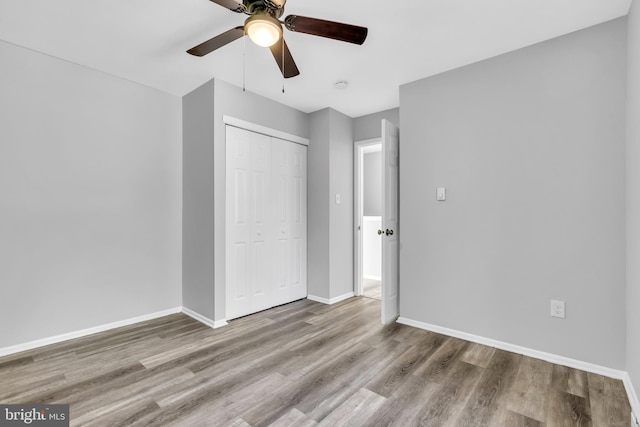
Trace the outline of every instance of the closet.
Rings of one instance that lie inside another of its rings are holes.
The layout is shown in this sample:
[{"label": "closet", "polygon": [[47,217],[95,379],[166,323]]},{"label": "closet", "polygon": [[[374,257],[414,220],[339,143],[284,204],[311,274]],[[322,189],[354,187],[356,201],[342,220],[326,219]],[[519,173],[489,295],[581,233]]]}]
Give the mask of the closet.
[{"label": "closet", "polygon": [[307,297],[306,268],[307,231],[306,226],[306,173],[307,147],[296,143],[227,125],[226,130],[226,319],[232,319],[303,298]]}]

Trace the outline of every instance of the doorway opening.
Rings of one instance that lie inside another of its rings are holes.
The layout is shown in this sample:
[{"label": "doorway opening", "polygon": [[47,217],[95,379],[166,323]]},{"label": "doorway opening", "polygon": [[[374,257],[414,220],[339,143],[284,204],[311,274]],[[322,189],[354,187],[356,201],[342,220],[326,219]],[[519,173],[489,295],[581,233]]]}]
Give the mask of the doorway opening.
[{"label": "doorway opening", "polygon": [[359,232],[358,241],[360,258],[356,271],[356,295],[380,300],[382,296],[382,253],[381,238],[377,231],[382,229],[382,156],[380,139],[374,139],[355,143],[356,154],[356,227]]},{"label": "doorway opening", "polygon": [[[399,205],[399,131],[397,127],[383,118],[381,122],[381,138],[357,142],[354,143],[354,264],[354,295],[364,296],[366,283],[368,292],[375,292],[377,283],[365,280],[365,272],[368,279],[380,277],[381,320],[384,325],[395,321],[399,315]],[[365,193],[371,191],[375,200],[379,200],[379,211],[373,210],[365,212]],[[365,158],[371,154],[370,164],[379,166],[380,174],[375,180],[376,166],[367,171],[365,164]],[[378,242],[381,254],[376,253],[376,244],[370,244],[366,247],[366,251],[372,253],[371,257],[365,257],[365,237],[367,242]],[[365,179],[365,173],[372,172],[372,179]],[[376,160],[376,153],[380,153],[380,157]],[[380,185],[375,187],[374,180]],[[370,187],[366,182],[372,182]],[[371,220],[364,221],[366,217]]]}]

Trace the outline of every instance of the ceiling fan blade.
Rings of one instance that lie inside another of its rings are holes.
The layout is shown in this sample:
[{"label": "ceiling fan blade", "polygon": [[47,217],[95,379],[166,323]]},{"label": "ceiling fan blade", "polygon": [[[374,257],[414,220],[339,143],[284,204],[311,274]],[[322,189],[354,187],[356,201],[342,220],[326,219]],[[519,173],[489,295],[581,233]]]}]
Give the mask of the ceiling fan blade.
[{"label": "ceiling fan blade", "polygon": [[[282,40],[269,47],[282,73],[285,78],[289,78],[294,77],[300,74],[300,73],[288,47],[283,38]],[[283,67],[283,46],[284,48],[284,70]]]},{"label": "ceiling fan blade", "polygon": [[204,42],[188,50],[187,53],[192,55],[201,57],[235,40],[244,36],[244,26],[239,26],[227,31]]},{"label": "ceiling fan blade", "polygon": [[307,17],[294,15],[290,15],[285,18],[285,26],[291,31],[304,33],[333,39],[356,44],[363,45],[368,33],[368,28]]},{"label": "ceiling fan blade", "polygon": [[246,9],[246,8],[242,2],[238,2],[234,0],[210,0],[213,2],[232,11],[240,13],[243,13]]}]

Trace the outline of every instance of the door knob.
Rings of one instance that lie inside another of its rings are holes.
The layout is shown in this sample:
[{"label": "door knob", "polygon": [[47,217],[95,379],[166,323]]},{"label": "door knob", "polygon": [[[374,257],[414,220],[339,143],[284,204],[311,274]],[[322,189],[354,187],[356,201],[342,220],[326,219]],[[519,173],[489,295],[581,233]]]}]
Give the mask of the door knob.
[{"label": "door knob", "polygon": [[393,233],[393,230],[386,229],[386,234],[387,236],[392,235],[393,235],[394,231]]},{"label": "door knob", "polygon": [[379,229],[377,232],[378,235],[382,235],[384,232],[383,231]]}]

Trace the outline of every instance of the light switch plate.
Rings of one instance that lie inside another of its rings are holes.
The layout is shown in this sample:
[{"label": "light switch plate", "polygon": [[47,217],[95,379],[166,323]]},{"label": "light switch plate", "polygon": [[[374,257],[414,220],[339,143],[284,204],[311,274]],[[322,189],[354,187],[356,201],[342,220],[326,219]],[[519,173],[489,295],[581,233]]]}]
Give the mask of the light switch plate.
[{"label": "light switch plate", "polygon": [[437,201],[445,201],[446,199],[446,188],[442,187],[438,187],[437,190],[436,197]]},{"label": "light switch plate", "polygon": [[336,193],[335,196],[335,202],[336,204],[340,204],[341,202],[341,197],[339,193]]}]

